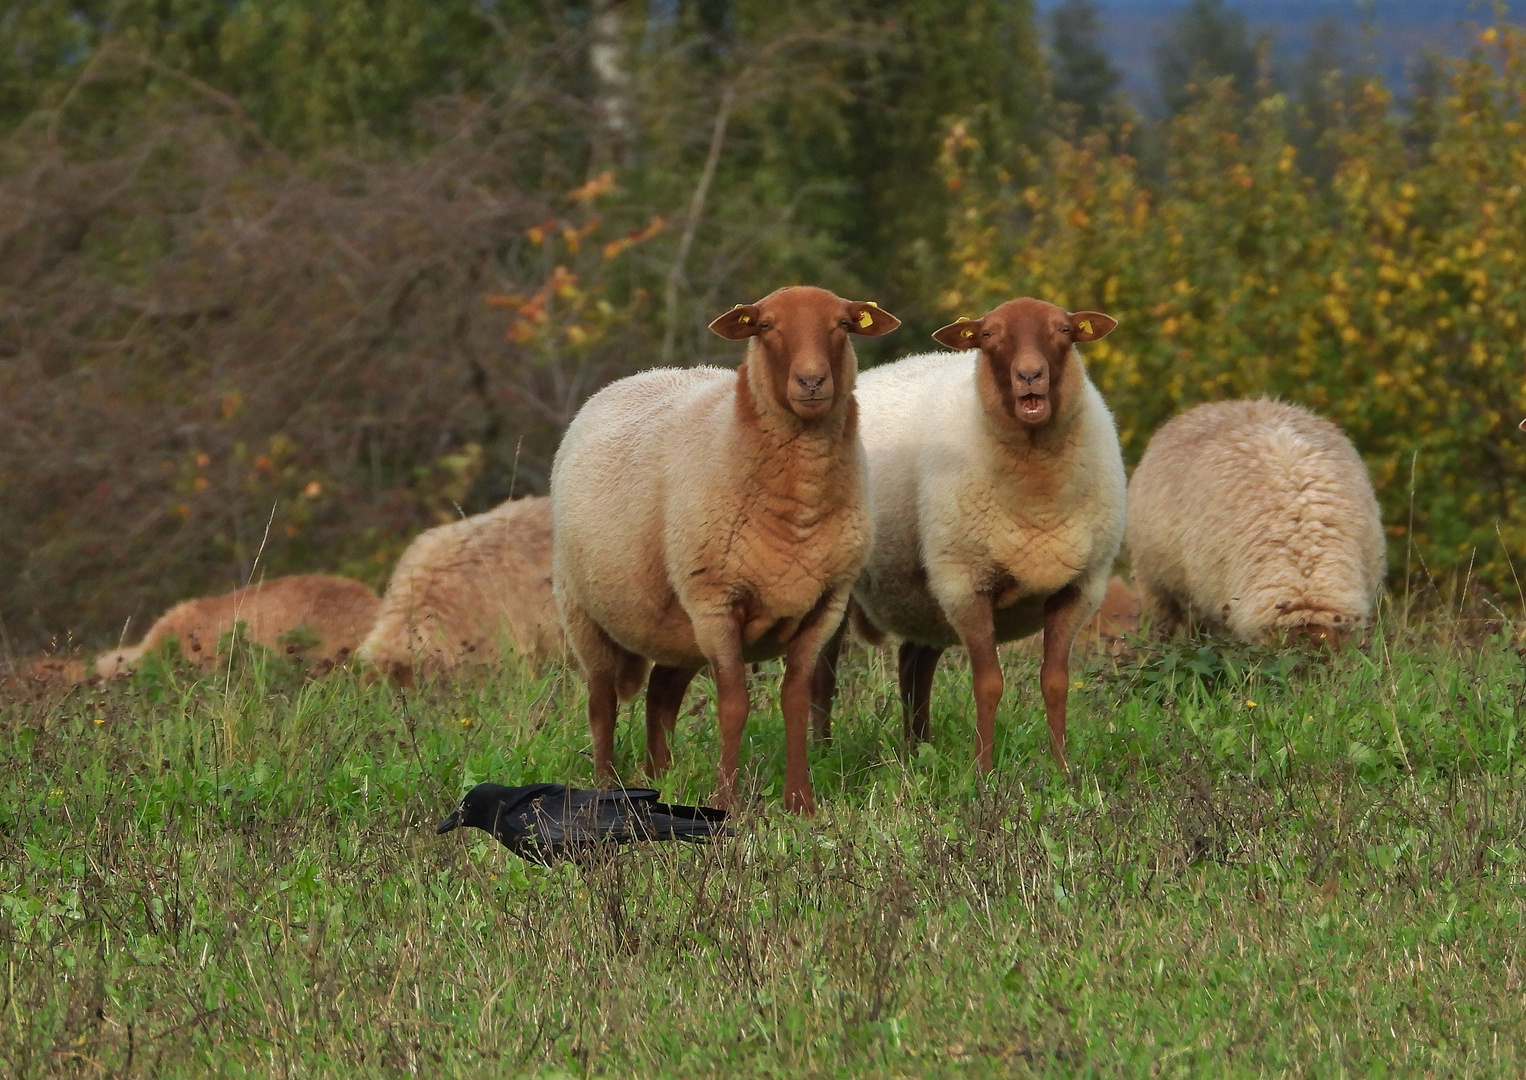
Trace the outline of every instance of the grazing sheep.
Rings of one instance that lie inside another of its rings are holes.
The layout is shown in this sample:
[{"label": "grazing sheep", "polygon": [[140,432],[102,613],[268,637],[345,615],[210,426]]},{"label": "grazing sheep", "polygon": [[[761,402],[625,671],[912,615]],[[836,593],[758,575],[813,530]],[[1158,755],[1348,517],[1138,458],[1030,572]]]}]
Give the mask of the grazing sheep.
[{"label": "grazing sheep", "polygon": [[787,658],[782,693],[787,752],[784,805],[807,814],[815,809],[806,758],[811,676],[821,643],[836,630],[871,538],[854,387],[858,365],[848,335],[878,336],[900,322],[871,303],[846,301],[821,288],[789,287],[719,316],[710,328],[729,340],[751,339],[741,368],[658,369],[620,380],[591,397],[569,427],[554,461],[551,486],[554,525],[553,586],[568,641],[587,677],[595,762],[600,782],[614,782],[613,738],[618,699],[635,692],[649,662],[655,662],[647,695],[647,767],[654,775],[670,764],[667,742],[687,685],[699,668],[709,663],[716,683],[722,744],[716,799],[723,808],[732,803],[747,710],[746,663],[783,654]]},{"label": "grazing sheep", "polygon": [[[1065,735],[1069,653],[1078,630],[1100,605],[1124,533],[1125,475],[1112,415],[1085,373],[1075,343],[1102,338],[1117,325],[1111,317],[1025,298],[1006,302],[979,320],[954,322],[933,337],[962,352],[914,356],[865,373],[859,385],[862,433],[869,464],[875,534],[873,553],[853,591],[857,625],[872,638],[888,633],[900,637],[899,680],[907,739],[930,737],[930,687],[939,656],[950,646],[962,644],[970,654],[976,701],[975,753],[981,770],[992,768],[994,717],[1004,686],[996,645],[1044,630],[1040,680],[1055,759],[1066,768]],[[819,736],[827,738],[839,635],[825,648],[813,695]]]},{"label": "grazing sheep", "polygon": [[535,663],[562,651],[563,640],[551,588],[551,511],[549,498],[533,497],[505,503],[493,510],[428,530],[414,539],[396,565],[371,631],[357,654],[404,685],[412,685],[416,674],[435,674],[467,663],[488,664],[499,659],[505,646]]},{"label": "grazing sheep", "polygon": [[0,689],[12,688],[34,690],[72,686],[87,681],[91,676],[88,668],[80,661],[66,656],[44,655],[28,661],[0,663]]},{"label": "grazing sheep", "polygon": [[1146,613],[1168,631],[1189,615],[1248,641],[1273,640],[1293,630],[1338,643],[1370,616],[1385,575],[1385,542],[1377,503],[1365,465],[1350,442],[1334,424],[1298,406],[1262,398],[1202,404],[1171,420],[1154,434],[1129,485],[1128,548]]},{"label": "grazing sheep", "polygon": [[142,656],[171,638],[178,638],[183,654],[199,666],[210,667],[216,663],[218,640],[238,623],[245,623],[249,640],[273,650],[304,655],[327,668],[351,655],[370,628],[380,605],[375,593],[358,581],[326,575],[295,575],[262,582],[223,595],[192,599],[178,604],[157,620],[137,646],[108,651],[96,659],[96,670],[101,677],[114,677],[135,665]]}]

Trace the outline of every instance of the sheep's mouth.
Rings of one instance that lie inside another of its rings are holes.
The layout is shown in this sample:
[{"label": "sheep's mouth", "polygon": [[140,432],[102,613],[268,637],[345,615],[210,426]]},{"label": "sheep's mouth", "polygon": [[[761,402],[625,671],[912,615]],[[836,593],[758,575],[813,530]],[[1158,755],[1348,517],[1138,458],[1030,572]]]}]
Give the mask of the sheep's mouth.
[{"label": "sheep's mouth", "polygon": [[816,416],[827,410],[831,406],[832,398],[831,394],[816,394],[807,396],[791,396],[790,402],[793,409],[797,414],[806,417]]},{"label": "sheep's mouth", "polygon": [[1017,414],[1020,419],[1030,422],[1038,422],[1047,418],[1050,406],[1048,396],[1041,394],[1028,394],[1020,396],[1017,400]]}]

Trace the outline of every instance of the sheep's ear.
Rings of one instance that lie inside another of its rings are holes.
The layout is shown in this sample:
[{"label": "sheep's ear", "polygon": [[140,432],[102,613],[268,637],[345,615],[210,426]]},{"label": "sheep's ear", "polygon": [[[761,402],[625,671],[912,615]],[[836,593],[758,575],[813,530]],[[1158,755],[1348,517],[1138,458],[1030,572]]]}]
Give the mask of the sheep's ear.
[{"label": "sheep's ear", "polygon": [[1101,312],[1089,311],[1080,311],[1068,314],[1074,328],[1072,340],[1076,342],[1092,341],[1104,337],[1117,326],[1117,320]]},{"label": "sheep's ear", "polygon": [[740,340],[758,334],[761,317],[760,307],[754,305],[736,305],[734,308],[715,319],[708,327],[720,336],[729,340]]},{"label": "sheep's ear", "polygon": [[899,319],[878,307],[873,301],[868,302],[851,302],[848,306],[850,321],[849,332],[865,336],[879,336],[894,330],[901,324]]},{"label": "sheep's ear", "polygon": [[932,335],[934,339],[951,348],[958,349],[965,349],[977,347],[979,343],[979,333],[983,325],[983,319],[973,320],[962,318],[956,322],[943,327]]}]

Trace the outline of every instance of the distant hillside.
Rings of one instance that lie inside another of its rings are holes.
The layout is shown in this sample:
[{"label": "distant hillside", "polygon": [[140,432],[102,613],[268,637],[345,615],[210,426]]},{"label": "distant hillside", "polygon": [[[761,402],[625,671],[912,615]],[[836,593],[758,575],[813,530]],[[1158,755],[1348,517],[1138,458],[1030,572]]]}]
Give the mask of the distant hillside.
[{"label": "distant hillside", "polygon": [[[1432,51],[1445,55],[1461,55],[1467,51],[1477,27],[1494,21],[1492,5],[1473,0],[1374,0],[1369,4],[1352,0],[1229,0],[1228,5],[1245,13],[1254,30],[1271,34],[1278,63],[1286,68],[1306,51],[1314,34],[1335,22],[1354,67],[1377,72],[1397,91],[1402,92],[1409,67],[1420,53]],[[1148,106],[1153,94],[1153,48],[1173,12],[1184,6],[1183,0],[1096,0],[1104,25],[1104,43],[1125,77],[1125,87],[1139,104]],[[1046,12],[1057,4],[1057,0],[1040,0],[1039,9]],[[1508,5],[1518,20],[1526,3]]]}]

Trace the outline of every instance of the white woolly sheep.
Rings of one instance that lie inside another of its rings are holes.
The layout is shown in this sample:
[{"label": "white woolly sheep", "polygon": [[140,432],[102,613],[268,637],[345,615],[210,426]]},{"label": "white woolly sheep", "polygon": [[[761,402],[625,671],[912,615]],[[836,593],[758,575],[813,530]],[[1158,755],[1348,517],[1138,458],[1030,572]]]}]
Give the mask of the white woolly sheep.
[{"label": "white woolly sheep", "polygon": [[1334,424],[1301,407],[1269,399],[1229,401],[1200,405],[1172,419],[1154,434],[1130,482],[1128,544],[1134,575],[1146,613],[1167,631],[1189,616],[1249,641],[1274,640],[1292,631],[1338,642],[1370,617],[1385,575],[1385,544],[1379,509],[1366,468],[1352,444]]},{"label": "white woolly sheep", "polygon": [[564,643],[551,588],[551,511],[548,497],[531,497],[505,503],[493,510],[431,529],[416,537],[399,560],[384,595],[375,623],[357,654],[404,685],[412,685],[415,675],[437,674],[464,664],[495,663],[507,649],[535,663],[561,652]]},{"label": "white woolly sheep", "polygon": [[647,695],[647,768],[655,775],[669,764],[667,741],[687,686],[699,668],[709,663],[716,683],[722,744],[716,799],[724,807],[733,800],[747,710],[746,663],[783,654],[787,660],[781,699],[786,732],[785,806],[807,814],[814,810],[806,753],[812,671],[822,642],[836,630],[871,539],[862,450],[853,394],[857,368],[849,334],[881,335],[900,323],[871,303],[850,302],[816,287],[789,287],[718,317],[710,329],[730,340],[751,339],[741,368],[658,369],[620,380],[591,397],[569,427],[554,461],[551,485],[554,529],[553,586],[568,642],[586,674],[596,770],[602,782],[614,781],[613,740],[617,701],[637,688],[649,662],[655,662]]},{"label": "white woolly sheep", "polygon": [[[1055,759],[1067,767],[1065,739],[1069,654],[1077,631],[1099,607],[1122,539],[1125,513],[1125,474],[1112,417],[1084,369],[1074,344],[1104,337],[1117,321],[1096,311],[1069,312],[1048,302],[1025,298],[1006,302],[979,320],[956,322],[933,335],[941,343],[967,352],[919,355],[864,373],[859,384],[862,434],[869,463],[875,534],[873,552],[853,590],[856,624],[872,638],[888,633],[900,637],[899,680],[907,739],[930,737],[930,688],[938,659],[947,648],[961,643],[970,654],[977,710],[975,752],[981,770],[992,768],[994,717],[1004,686],[996,645],[1044,630],[1040,680]],[[827,738],[839,634],[822,653],[814,695],[818,735]]]},{"label": "white woolly sheep", "polygon": [[200,667],[212,667],[217,661],[217,642],[238,623],[246,624],[249,641],[283,653],[301,654],[321,668],[334,665],[353,653],[373,623],[380,603],[374,592],[356,580],[326,575],[295,575],[265,581],[222,595],[192,599],[176,605],[155,622],[138,645],[106,652],[96,659],[97,674],[108,678],[125,672],[147,653],[172,638],[178,639],[183,655]]}]

